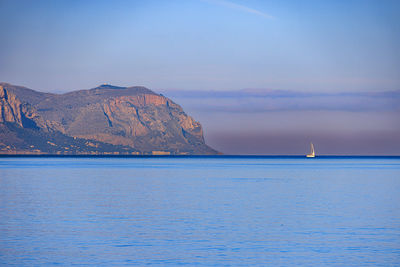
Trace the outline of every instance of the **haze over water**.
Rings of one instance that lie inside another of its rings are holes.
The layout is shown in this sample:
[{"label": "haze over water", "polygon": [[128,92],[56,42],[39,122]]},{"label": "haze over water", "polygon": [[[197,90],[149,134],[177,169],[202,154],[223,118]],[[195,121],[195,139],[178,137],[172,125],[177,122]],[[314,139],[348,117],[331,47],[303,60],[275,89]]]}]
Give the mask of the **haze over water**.
[{"label": "haze over water", "polygon": [[297,157],[215,157],[107,158],[44,158],[0,158],[0,265],[32,266],[45,265],[143,265],[147,264],[170,265],[273,265],[303,265],[390,266],[400,264],[400,157],[321,157],[313,159]]}]

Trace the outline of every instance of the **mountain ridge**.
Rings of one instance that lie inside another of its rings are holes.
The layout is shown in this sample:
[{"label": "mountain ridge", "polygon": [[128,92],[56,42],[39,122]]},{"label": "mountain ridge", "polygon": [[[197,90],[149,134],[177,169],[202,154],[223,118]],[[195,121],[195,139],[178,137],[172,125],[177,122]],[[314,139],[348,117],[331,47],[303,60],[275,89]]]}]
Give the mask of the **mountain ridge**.
[{"label": "mountain ridge", "polygon": [[[91,140],[99,143],[98,148],[102,144],[115,146],[116,153],[152,154],[218,154],[218,152],[209,147],[205,143],[201,124],[185,113],[181,107],[168,98],[142,86],[122,87],[106,84],[101,85],[94,88],[74,91],[62,94],[44,93],[27,88],[6,83],[0,83],[0,121],[3,133],[0,137],[0,153],[14,152],[22,147],[10,149],[13,144],[7,141],[6,129],[23,136],[26,153],[30,153],[33,149],[26,149],[26,145],[30,142],[22,132],[31,131],[41,132],[39,139],[59,134],[78,140]],[[55,153],[59,154],[70,154],[71,150],[61,146]],[[45,153],[54,153],[54,148],[49,152],[47,148],[42,147],[34,150]],[[101,149],[91,151],[84,149],[82,153],[91,152],[101,154]],[[112,152],[112,147],[107,147],[107,153]],[[75,149],[75,153],[80,154],[79,149]],[[57,147],[57,143],[51,142]],[[19,127],[17,132],[15,126]]]}]

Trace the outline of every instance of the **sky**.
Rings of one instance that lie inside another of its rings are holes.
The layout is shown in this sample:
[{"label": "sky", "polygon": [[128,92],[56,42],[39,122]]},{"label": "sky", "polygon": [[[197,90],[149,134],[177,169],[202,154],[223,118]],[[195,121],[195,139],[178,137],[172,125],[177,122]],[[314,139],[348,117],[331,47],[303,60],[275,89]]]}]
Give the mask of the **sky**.
[{"label": "sky", "polygon": [[24,86],[41,91],[58,93],[93,87],[103,83],[125,86],[141,85],[168,96],[183,107],[187,113],[202,123],[207,143],[220,151],[230,154],[303,154],[308,152],[310,141],[315,143],[317,154],[400,154],[400,96],[400,0],[351,0],[341,1],[297,0],[271,1],[243,0],[95,1],[40,1],[0,0],[0,81]]}]

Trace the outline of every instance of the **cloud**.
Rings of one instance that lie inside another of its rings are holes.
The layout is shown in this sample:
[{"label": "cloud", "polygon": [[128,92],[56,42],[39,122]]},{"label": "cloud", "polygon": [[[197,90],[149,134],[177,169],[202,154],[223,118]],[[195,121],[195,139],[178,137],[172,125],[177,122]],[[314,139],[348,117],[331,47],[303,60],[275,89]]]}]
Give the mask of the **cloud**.
[{"label": "cloud", "polygon": [[301,92],[285,90],[262,90],[246,89],[248,90],[228,91],[202,91],[196,90],[192,91],[178,90],[163,91],[166,96],[176,100],[191,109],[207,112],[249,113],[256,113],[286,111],[350,111],[354,112],[377,111],[400,111],[400,90],[394,91],[370,92],[351,92],[333,93]]},{"label": "cloud", "polygon": [[387,91],[371,92],[361,92],[357,91],[351,92],[339,92],[335,93],[317,92],[306,92],[286,90],[258,89],[245,89],[241,90],[173,90],[164,90],[169,96],[187,98],[255,98],[293,98],[328,97],[360,97],[383,98],[395,98],[400,99],[400,90]]},{"label": "cloud", "polygon": [[224,0],[204,0],[207,2],[215,4],[226,7],[228,8],[237,10],[252,14],[253,14],[269,19],[274,19],[274,17],[270,15],[253,8],[248,7],[243,5],[228,1]]}]

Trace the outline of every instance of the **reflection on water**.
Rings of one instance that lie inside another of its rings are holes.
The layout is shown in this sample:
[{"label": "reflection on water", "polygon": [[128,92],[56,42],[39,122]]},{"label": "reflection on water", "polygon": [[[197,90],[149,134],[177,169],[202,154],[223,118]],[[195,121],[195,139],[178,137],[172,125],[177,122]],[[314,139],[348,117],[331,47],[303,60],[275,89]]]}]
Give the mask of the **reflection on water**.
[{"label": "reflection on water", "polygon": [[0,264],[24,266],[57,264],[133,265],[157,264],[162,265],[300,265],[400,265],[400,158],[250,158],[201,157],[197,158],[0,158]]}]

